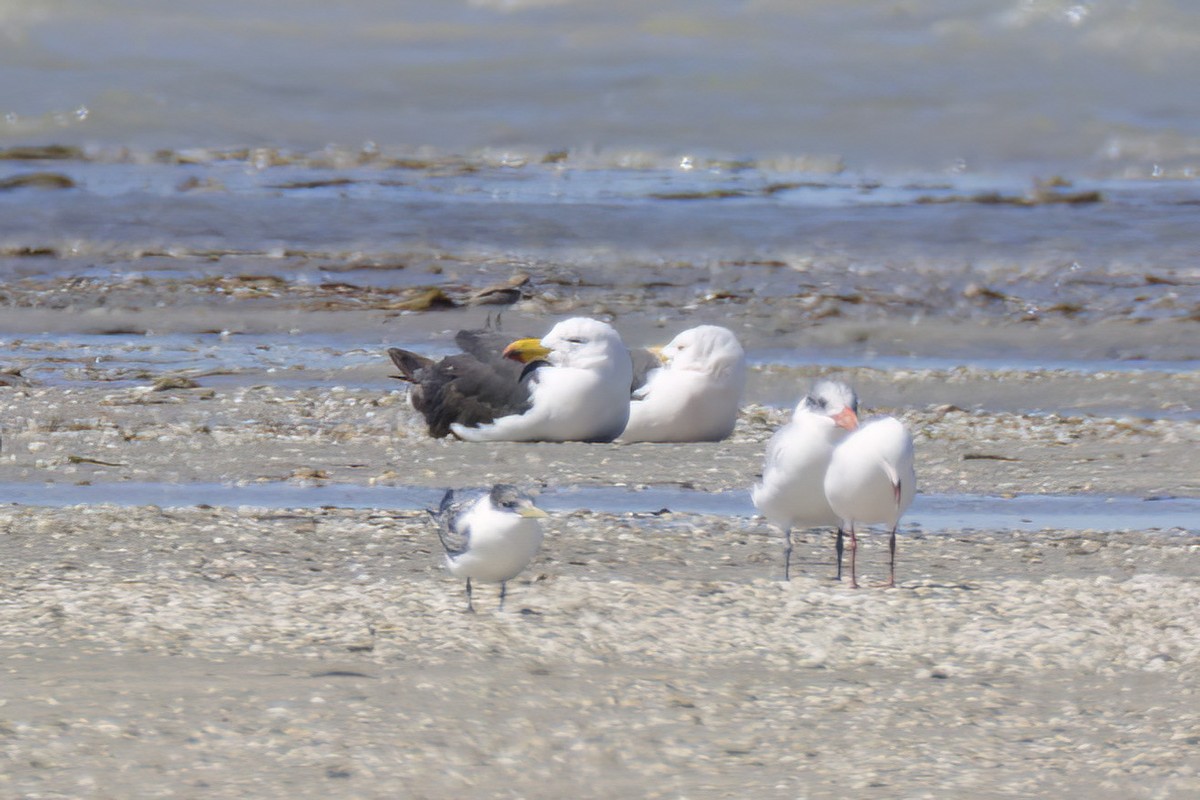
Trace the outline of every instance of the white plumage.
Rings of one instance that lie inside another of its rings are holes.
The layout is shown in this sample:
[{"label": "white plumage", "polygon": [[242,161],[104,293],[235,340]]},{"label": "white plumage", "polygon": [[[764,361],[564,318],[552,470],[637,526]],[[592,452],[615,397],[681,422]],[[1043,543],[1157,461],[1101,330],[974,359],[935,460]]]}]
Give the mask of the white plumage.
[{"label": "white plumage", "polygon": [[446,556],[446,566],[452,575],[466,580],[468,611],[473,611],[471,579],[501,582],[500,605],[502,609],[506,593],[506,582],[524,570],[538,553],[543,539],[541,519],[548,515],[535,506],[531,497],[511,485],[497,484],[489,491],[476,495],[465,496],[452,490],[447,491],[434,515],[439,524],[439,534]]},{"label": "white plumage", "polygon": [[[794,528],[839,527],[840,519],[826,499],[824,488],[826,472],[835,448],[857,425],[857,396],[847,385],[835,381],[819,381],[797,405],[791,421],[776,432],[769,442],[764,461],[762,480],[751,489],[752,501],[768,522],[784,532],[784,579],[790,579],[791,532]],[[841,572],[841,532],[839,528],[838,547],[838,578]]]},{"label": "white plumage", "polygon": [[702,325],[682,332],[661,350],[663,366],[650,372],[644,385],[634,391],[628,423],[620,437],[624,442],[681,442],[720,441],[733,432],[746,379],[746,361],[744,351],[733,332],[720,326]]},{"label": "white plumage", "polygon": [[881,523],[890,527],[890,561],[888,586],[894,585],[894,572],[897,526],[901,517],[913,500],[916,484],[912,438],[901,422],[893,417],[880,417],[865,424],[839,444],[834,451],[824,481],[825,494],[833,511],[848,525],[851,542],[851,577],[853,586],[857,586],[855,560],[857,545],[856,526]]},{"label": "white plumage", "polygon": [[572,318],[559,323],[541,340],[525,339],[512,343],[505,351],[505,356],[533,365],[544,362],[529,379],[530,407],[522,413],[507,415],[476,427],[455,423],[449,427],[455,435],[467,441],[611,441],[619,435],[628,421],[632,366],[629,352],[615,329],[603,322],[587,318]]}]

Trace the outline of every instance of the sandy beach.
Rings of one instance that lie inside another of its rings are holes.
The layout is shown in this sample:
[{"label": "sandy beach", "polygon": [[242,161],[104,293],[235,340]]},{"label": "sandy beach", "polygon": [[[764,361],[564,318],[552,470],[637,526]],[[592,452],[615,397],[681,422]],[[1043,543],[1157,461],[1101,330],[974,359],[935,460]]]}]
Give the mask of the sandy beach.
[{"label": "sandy beach", "polygon": [[[556,513],[536,564],[510,586],[508,607],[499,613],[493,585],[477,591],[478,614],[464,615],[463,587],[443,570],[436,538],[422,510],[32,504],[0,507],[0,750],[5,758],[0,794],[12,797],[779,797],[1190,797],[1200,790],[1200,544],[1192,518],[1155,530],[902,531],[895,590],[852,589],[833,580],[832,535],[813,531],[798,538],[791,583],[780,581],[780,537],[758,518],[678,513]],[[0,481],[102,487],[138,482],[446,487],[514,481],[527,488],[672,486],[697,493],[747,488],[758,472],[765,442],[788,409],[764,403],[831,371],[859,385],[871,413],[897,412],[915,431],[921,492],[1196,497],[1196,420],[1182,414],[1104,416],[1088,406],[1099,401],[1136,408],[1140,396],[1168,412],[1198,390],[1196,373],[993,372],[768,366],[753,370],[747,406],[730,441],[703,445],[472,444],[429,440],[380,353],[379,361],[290,384],[287,373],[254,371],[223,377],[185,370],[129,377],[118,358],[91,366],[117,381],[22,382],[0,389],[4,426]],[[869,582],[885,576],[885,535],[864,535],[860,572]],[[1019,393],[1038,390],[1060,413],[1021,412]],[[431,335],[458,319],[427,314],[408,320]],[[838,337],[834,322],[813,336]]]},{"label": "sandy beach", "polygon": [[[156,4],[127,0],[0,2],[0,556],[0,800],[363,800],[495,798],[1196,800],[1200,795],[1200,136],[1194,102],[1200,18],[1188,4],[1054,0],[961,3],[579,2],[560,0]],[[744,403],[732,437],[714,444],[476,444],[428,438],[385,352],[391,345],[443,357],[459,329],[489,326],[520,339],[573,315],[610,320],[631,347],[661,345],[696,324],[729,326],[750,358]],[[886,533],[862,533],[858,590],[836,580],[832,531],[797,532],[791,582],[782,581],[782,535],[756,516],[748,498],[769,439],[816,378],[841,378],[859,392],[861,417],[896,414],[915,437],[917,496],[900,526],[895,589],[871,587],[888,574]],[[479,584],[470,616],[426,512],[446,490],[504,481],[535,493],[549,514],[543,550],[497,609],[498,587]]]},{"label": "sandy beach", "polygon": [[[9,796],[284,797],[559,797],[582,790],[585,796],[824,797],[1066,796],[1187,797],[1197,787],[1198,664],[1196,543],[1195,534],[1065,532],[906,536],[900,546],[900,589],[853,591],[833,581],[831,536],[801,537],[796,579],[778,582],[779,542],[763,525],[704,516],[572,514],[552,521],[543,555],[511,588],[507,610],[496,612],[492,586],[478,592],[479,614],[464,615],[462,587],[439,567],[435,541],[422,514],[93,507],[3,511],[3,629],[5,791]],[[882,536],[864,543],[864,575],[884,576]]]}]

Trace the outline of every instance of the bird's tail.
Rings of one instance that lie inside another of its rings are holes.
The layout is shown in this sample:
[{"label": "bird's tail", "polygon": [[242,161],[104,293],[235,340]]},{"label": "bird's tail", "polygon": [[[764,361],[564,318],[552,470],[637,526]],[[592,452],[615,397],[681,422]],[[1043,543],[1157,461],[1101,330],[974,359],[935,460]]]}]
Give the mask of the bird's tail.
[{"label": "bird's tail", "polygon": [[398,348],[389,348],[387,352],[392,361],[401,372],[401,375],[390,376],[411,383],[417,382],[416,373],[434,363],[432,360],[412,352]]}]

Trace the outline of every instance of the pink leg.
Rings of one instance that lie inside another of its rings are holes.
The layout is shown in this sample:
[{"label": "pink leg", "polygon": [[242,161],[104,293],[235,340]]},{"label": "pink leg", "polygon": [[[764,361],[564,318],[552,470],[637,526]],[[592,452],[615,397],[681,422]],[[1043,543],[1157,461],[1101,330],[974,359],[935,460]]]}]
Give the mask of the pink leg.
[{"label": "pink leg", "polygon": [[857,539],[853,521],[850,525],[850,561],[851,583],[851,588],[859,588],[856,577],[856,567]]}]

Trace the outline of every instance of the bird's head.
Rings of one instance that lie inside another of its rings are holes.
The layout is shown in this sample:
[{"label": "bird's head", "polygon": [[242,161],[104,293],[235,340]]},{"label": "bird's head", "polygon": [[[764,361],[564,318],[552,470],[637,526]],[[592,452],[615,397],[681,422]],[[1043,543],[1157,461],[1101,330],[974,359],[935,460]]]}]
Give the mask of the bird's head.
[{"label": "bird's head", "polygon": [[606,323],[594,319],[577,317],[556,324],[542,340],[522,339],[511,343],[504,351],[503,356],[525,363],[541,360],[557,367],[575,367],[586,368],[617,359],[629,360],[628,351],[616,330]]},{"label": "bird's head", "polygon": [[516,514],[521,517],[534,519],[545,518],[548,514],[534,504],[534,500],[531,496],[512,485],[506,484],[496,484],[491,491],[490,498],[492,504],[500,511]]},{"label": "bird's head", "polygon": [[712,325],[702,325],[681,332],[659,351],[659,356],[668,369],[701,371],[713,374],[734,371],[745,373],[745,352],[734,334],[726,328]]},{"label": "bird's head", "polygon": [[829,417],[835,425],[848,431],[854,431],[858,426],[858,398],[854,391],[845,383],[831,380],[822,380],[817,382],[801,400],[797,407],[796,412],[804,411]]}]

